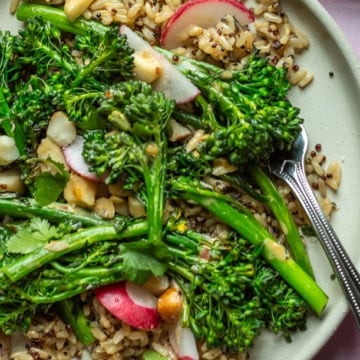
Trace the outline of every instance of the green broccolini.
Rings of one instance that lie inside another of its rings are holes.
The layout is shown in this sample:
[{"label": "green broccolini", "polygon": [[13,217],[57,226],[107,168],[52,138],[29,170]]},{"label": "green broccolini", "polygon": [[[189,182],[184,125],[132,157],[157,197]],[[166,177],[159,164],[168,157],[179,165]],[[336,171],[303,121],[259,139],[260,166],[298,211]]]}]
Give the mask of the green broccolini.
[{"label": "green broccolini", "polygon": [[209,135],[198,148],[201,153],[211,156],[215,159],[222,156],[227,157],[234,165],[247,165],[268,160],[271,154],[277,149],[288,149],[299,134],[302,121],[298,116],[300,110],[295,107],[287,100],[286,95],[290,88],[285,69],[272,66],[267,64],[267,60],[255,54],[251,55],[243,69],[238,71],[228,71],[209,64],[185,57],[176,55],[164,49],[158,49],[166,57],[201,90],[201,95],[196,98],[197,111],[193,114],[188,114],[180,111],[175,115],[179,121],[187,122],[194,126],[204,129]]},{"label": "green broccolini", "polygon": [[[114,130],[105,134],[100,130],[90,131],[84,134],[85,141],[83,155],[91,170],[100,175],[108,174],[107,182],[112,183],[119,179],[123,173],[135,174],[136,178],[145,185],[145,200],[147,219],[149,224],[148,239],[154,246],[162,244],[162,221],[165,197],[165,185],[167,161],[167,142],[166,127],[175,105],[174,101],[167,99],[162,93],[152,91],[150,85],[136,81],[128,81],[120,83],[107,91],[107,99],[102,102],[99,108],[94,108],[91,113],[97,112],[108,121],[107,125],[120,130]],[[85,100],[81,104],[88,110]],[[92,106],[92,99],[88,99],[91,104]]]},{"label": "green broccolini", "polygon": [[[68,110],[65,94],[68,98],[70,93],[80,89],[84,92],[97,91],[103,90],[105,86],[133,76],[133,51],[128,45],[125,37],[119,35],[115,28],[110,28],[100,35],[96,32],[88,30],[74,38],[74,45],[71,47],[64,42],[63,34],[60,29],[40,17],[35,17],[27,21],[26,27],[15,36],[5,32],[0,32],[0,38],[7,46],[1,48],[1,64],[0,113],[4,119],[1,124],[7,134],[14,137],[21,154],[34,150],[38,139],[44,134],[50,114],[58,110]],[[80,65],[72,55],[72,50],[77,50],[85,53],[86,61]]]},{"label": "green broccolini", "polygon": [[[25,329],[37,311],[47,311],[54,302],[61,301],[67,315],[74,303],[66,302],[84,290],[124,279],[142,284],[150,275],[160,275],[167,271],[181,286],[186,300],[182,316],[183,325],[191,327],[197,339],[204,340],[211,346],[223,345],[229,351],[246,351],[263,327],[282,334],[289,340],[292,330],[304,329],[308,307],[320,315],[327,302],[327,297],[313,279],[276,242],[273,236],[243,207],[233,198],[203,187],[205,176],[213,174],[213,162],[222,156],[243,170],[246,165],[266,161],[274,149],[290,147],[299,130],[298,110],[285,99],[289,87],[284,71],[270,66],[255,53],[243,70],[228,72],[215,66],[180,57],[175,65],[200,88],[202,93],[185,111],[146,84],[132,80],[133,59],[131,49],[116,29],[106,27],[97,22],[79,19],[70,24],[62,9],[22,2],[16,15],[28,23],[20,36],[9,40],[0,67],[7,70],[1,79],[0,104],[3,131],[14,129],[15,120],[25,130],[27,146],[23,145],[23,152],[30,157],[46,127],[47,117],[51,110],[65,110],[77,128],[77,134],[84,137],[83,155],[90,168],[111,183],[126,176],[127,183],[147,207],[146,222],[117,218],[109,222],[83,212],[71,214],[58,203],[41,208],[32,198],[0,199],[0,213],[10,217],[8,224],[0,227],[0,234],[11,246],[4,249],[0,274],[0,329],[9,333],[21,326]],[[164,210],[165,199],[176,205],[189,201],[212,213],[216,220],[233,228],[228,239],[209,242],[207,237],[194,231],[181,232]],[[168,123],[171,116],[195,129],[203,129],[207,135],[195,151],[188,152],[184,141],[168,143]],[[61,233],[49,241],[47,236],[36,248],[11,252],[18,242],[14,240],[28,226],[47,222]],[[60,29],[74,34],[71,43],[64,43]],[[84,63],[71,57],[72,49],[82,52]],[[31,113],[39,114],[41,121],[37,125]],[[16,54],[20,62],[12,62],[9,53]],[[93,341],[85,330],[84,343]],[[174,54],[161,50],[172,60]],[[18,100],[14,95],[18,89],[21,96]],[[73,316],[69,321],[76,326],[76,320]],[[58,251],[51,251],[54,245],[59,245]],[[43,14],[47,22],[37,16]],[[24,111],[26,102],[31,105]]]},{"label": "green broccolini", "polygon": [[[56,238],[45,244],[38,243],[38,247],[28,253],[20,254],[7,251],[7,245],[12,241],[13,231],[13,226],[9,225],[0,226],[0,238],[2,246],[1,274],[0,281],[2,291],[0,295],[1,304],[0,327],[5,333],[10,334],[18,328],[26,330],[35,314],[41,312],[46,313],[51,305],[64,300],[69,299],[87,290],[124,279],[145,281],[151,274],[158,276],[163,274],[165,267],[154,258],[139,254],[137,258],[142,263],[142,268],[133,267],[132,258],[138,254],[128,251],[122,243],[126,240],[140,238],[147,233],[147,223],[139,221],[127,222],[120,227],[116,227],[110,223],[78,229],[73,227],[67,228],[65,233],[60,238]],[[50,208],[53,224],[64,230],[63,211]],[[21,219],[23,216],[20,206],[17,213],[13,211],[13,217]],[[21,227],[28,226],[26,221]],[[84,221],[87,215],[82,215]],[[19,251],[23,250],[22,246]]]},{"label": "green broccolini", "polygon": [[[176,233],[167,235],[169,252],[173,255],[172,259],[169,263],[170,274],[176,279],[184,293],[186,305],[182,317],[182,324],[190,327],[198,339],[205,340],[209,347],[224,346],[231,351],[244,351],[253,345],[254,340],[264,327],[283,335],[289,340],[291,332],[297,329],[304,329],[308,310],[307,304],[274,270],[270,268],[261,256],[261,246],[250,245],[248,241],[244,240],[234,233],[225,240],[212,242],[207,238],[197,233],[195,237],[191,232],[183,234]],[[200,252],[206,252],[208,256],[199,257]]]},{"label": "green broccolini", "polygon": [[262,255],[267,261],[307,302],[316,314],[321,314],[325,307],[328,301],[328,297],[323,291],[315,282],[312,277],[301,268],[287,253],[286,249],[283,245],[279,244],[275,238],[264,226],[259,223],[249,209],[237,202],[237,200],[227,195],[222,194],[203,186],[200,181],[185,177],[177,178],[172,181],[172,187],[174,195],[187,200],[192,201],[206,209],[224,223],[236,231],[245,239],[255,246],[260,247]]},{"label": "green broccolini", "polygon": [[288,209],[285,201],[270,177],[269,177],[265,171],[258,167],[253,167],[249,169],[249,173],[261,190],[265,199],[265,203],[271,210],[277,220],[282,231],[286,236],[290,251],[294,259],[310,276],[314,277],[314,274],[311,263],[306,250],[305,245],[301,236],[298,228],[292,215]]}]

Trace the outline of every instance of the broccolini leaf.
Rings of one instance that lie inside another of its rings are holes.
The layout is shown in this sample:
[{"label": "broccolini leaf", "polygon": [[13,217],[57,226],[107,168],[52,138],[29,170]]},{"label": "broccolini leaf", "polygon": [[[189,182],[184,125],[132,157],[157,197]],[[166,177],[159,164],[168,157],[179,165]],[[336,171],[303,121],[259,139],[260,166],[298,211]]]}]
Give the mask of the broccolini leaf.
[{"label": "broccolini leaf", "polygon": [[122,245],[120,249],[123,257],[123,272],[126,279],[135,283],[140,284],[144,283],[149,277],[153,275],[158,277],[163,275],[166,270],[166,266],[150,254],[150,255],[144,253],[133,249],[129,249],[126,245]]},{"label": "broccolini leaf", "polygon": [[46,244],[49,240],[57,237],[58,233],[57,228],[53,226],[46,220],[38,218],[33,218],[23,226],[17,233],[10,237],[7,243],[7,248],[8,252],[13,253],[27,254],[41,247]]}]

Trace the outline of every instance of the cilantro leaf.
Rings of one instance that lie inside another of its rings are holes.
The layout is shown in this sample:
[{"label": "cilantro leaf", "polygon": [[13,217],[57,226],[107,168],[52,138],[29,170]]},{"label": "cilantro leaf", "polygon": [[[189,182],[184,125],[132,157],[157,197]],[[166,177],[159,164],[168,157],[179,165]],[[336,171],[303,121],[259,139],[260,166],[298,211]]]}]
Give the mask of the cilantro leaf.
[{"label": "cilantro leaf", "polygon": [[165,273],[166,269],[166,265],[155,258],[151,255],[146,254],[140,251],[135,250],[130,248],[123,244],[120,248],[123,260],[123,271],[126,279],[135,283],[140,284],[144,283],[151,275],[157,276],[157,277],[161,276]]},{"label": "cilantro leaf", "polygon": [[53,173],[49,171],[43,172],[37,176],[34,182],[32,192],[33,192],[33,196],[39,205],[44,206],[56,201],[65,188],[65,186],[69,179],[69,174],[66,170],[63,164],[54,161],[50,159],[46,159],[48,160],[43,160],[53,166],[57,172]]},{"label": "cilantro leaf", "polygon": [[19,229],[18,232],[10,237],[6,244],[8,252],[13,253],[27,254],[28,253],[42,247],[50,240],[58,237],[58,232],[56,227],[51,225],[47,220],[38,218],[33,218]]}]

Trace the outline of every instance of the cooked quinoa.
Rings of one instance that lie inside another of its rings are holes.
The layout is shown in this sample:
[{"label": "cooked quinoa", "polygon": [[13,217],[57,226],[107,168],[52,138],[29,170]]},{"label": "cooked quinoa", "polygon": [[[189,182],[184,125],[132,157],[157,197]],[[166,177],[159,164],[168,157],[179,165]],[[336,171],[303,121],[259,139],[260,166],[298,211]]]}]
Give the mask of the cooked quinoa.
[{"label": "cooked quinoa", "polygon": [[[235,69],[241,67],[246,61],[247,57],[254,47],[262,54],[268,57],[270,62],[276,66],[282,66],[288,68],[288,76],[291,83],[303,87],[309,84],[313,79],[313,74],[309,71],[300,67],[296,62],[296,54],[308,48],[309,44],[307,36],[291,22],[287,15],[283,12],[279,0],[258,0],[253,8],[256,21],[248,26],[240,26],[233,16],[228,15],[224,17],[213,27],[203,28],[195,24],[189,27],[182,35],[184,45],[173,50],[178,53],[202,60],[207,59],[214,61],[229,69]],[[87,18],[99,19],[103,24],[121,23],[129,26],[141,33],[145,39],[154,44],[159,44],[159,35],[163,27],[178,7],[185,1],[181,0],[138,0],[134,1],[126,0],[94,0],[83,15]],[[245,5],[250,2],[245,0]]]}]

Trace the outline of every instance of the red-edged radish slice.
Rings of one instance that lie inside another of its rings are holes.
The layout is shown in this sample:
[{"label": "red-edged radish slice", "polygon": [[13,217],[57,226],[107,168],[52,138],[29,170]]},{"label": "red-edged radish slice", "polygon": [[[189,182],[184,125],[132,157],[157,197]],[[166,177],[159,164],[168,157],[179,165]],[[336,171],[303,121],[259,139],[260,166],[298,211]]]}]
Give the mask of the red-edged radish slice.
[{"label": "red-edged radish slice", "polygon": [[113,316],[138,329],[149,330],[156,328],[160,325],[160,317],[156,308],[157,302],[157,298],[144,288],[131,282],[122,282],[108,285],[96,289],[95,292],[97,299]]},{"label": "red-edged radish slice", "polygon": [[172,347],[174,351],[180,360],[198,360],[199,356],[196,344],[195,338],[190,328],[182,328],[179,322],[173,325],[169,329],[169,340]]},{"label": "red-edged radish slice", "polygon": [[63,148],[63,152],[66,162],[71,169],[79,175],[90,180],[101,182],[105,179],[103,177],[99,177],[93,172],[89,171],[89,166],[86,162],[82,154],[84,142],[83,136],[77,135],[74,141],[69,145]]},{"label": "red-edged radish slice", "polygon": [[175,49],[183,44],[183,33],[192,25],[196,25],[205,28],[215,26],[220,19],[226,15],[231,15],[235,17],[241,25],[245,25],[254,21],[254,16],[252,11],[239,1],[235,0],[189,0],[179,7],[170,18],[164,27],[161,34],[160,42],[163,47],[167,49]]},{"label": "red-edged radish slice", "polygon": [[200,90],[168,61],[147,42],[125,25],[120,26],[120,33],[127,36],[128,42],[135,52],[142,51],[146,51],[154,57],[161,65],[161,72],[157,79],[151,84],[154,90],[163,92],[167,97],[175,100],[177,104],[185,103],[193,100],[196,96],[200,94]]}]

